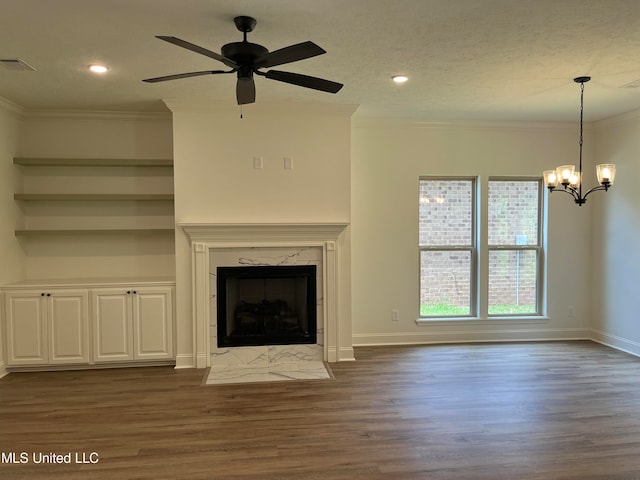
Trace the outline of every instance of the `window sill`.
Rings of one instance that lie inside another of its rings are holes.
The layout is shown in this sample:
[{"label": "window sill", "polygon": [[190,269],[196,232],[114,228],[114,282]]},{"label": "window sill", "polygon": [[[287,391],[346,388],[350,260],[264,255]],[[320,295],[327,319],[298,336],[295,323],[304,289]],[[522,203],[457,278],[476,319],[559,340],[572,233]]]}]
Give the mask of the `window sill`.
[{"label": "window sill", "polygon": [[416,324],[420,326],[433,325],[450,325],[453,323],[476,324],[483,325],[502,325],[506,323],[511,324],[529,324],[544,323],[551,319],[546,316],[502,316],[500,317],[491,317],[487,318],[473,317],[435,317],[431,318],[423,317],[416,319]]}]

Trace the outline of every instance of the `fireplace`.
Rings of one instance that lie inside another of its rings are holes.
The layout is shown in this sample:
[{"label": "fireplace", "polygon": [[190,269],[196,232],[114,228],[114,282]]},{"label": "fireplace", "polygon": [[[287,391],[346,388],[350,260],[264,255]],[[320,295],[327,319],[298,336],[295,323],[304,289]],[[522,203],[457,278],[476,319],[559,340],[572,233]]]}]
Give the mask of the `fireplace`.
[{"label": "fireplace", "polygon": [[217,267],[216,275],[217,303],[217,342],[219,347],[307,344],[315,344],[317,328],[316,297],[316,265],[280,265],[278,266],[261,266]]},{"label": "fireplace", "polygon": [[[260,365],[266,362],[280,362],[285,358],[297,361],[301,359],[323,360],[330,362],[354,360],[349,311],[341,294],[348,286],[349,250],[344,248],[346,223],[280,223],[268,224],[180,223],[181,227],[191,242],[191,253],[193,332],[194,353],[179,355],[177,361],[181,368],[201,368],[233,364]],[[218,327],[217,268],[223,267],[268,266],[309,266],[316,266],[316,344],[277,345],[234,347],[218,347]]]}]

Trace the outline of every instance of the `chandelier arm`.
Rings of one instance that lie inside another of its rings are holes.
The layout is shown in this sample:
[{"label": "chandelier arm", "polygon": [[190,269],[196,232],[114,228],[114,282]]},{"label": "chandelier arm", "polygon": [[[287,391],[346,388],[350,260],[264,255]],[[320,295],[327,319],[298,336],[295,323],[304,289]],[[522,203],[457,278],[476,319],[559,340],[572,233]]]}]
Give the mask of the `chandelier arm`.
[{"label": "chandelier arm", "polygon": [[586,192],[582,198],[585,199],[591,193],[595,191],[605,190],[605,192],[608,188],[608,187],[603,185],[599,185],[590,189],[590,190]]},{"label": "chandelier arm", "polygon": [[579,199],[579,197],[576,190],[572,188],[568,187],[566,187],[562,189],[558,189],[556,188],[550,189],[550,192],[559,192],[571,195],[575,201]]},{"label": "chandelier arm", "polygon": [[580,191],[573,187],[567,186],[565,186],[563,190],[564,191],[569,194],[577,201],[582,198],[581,195]]}]

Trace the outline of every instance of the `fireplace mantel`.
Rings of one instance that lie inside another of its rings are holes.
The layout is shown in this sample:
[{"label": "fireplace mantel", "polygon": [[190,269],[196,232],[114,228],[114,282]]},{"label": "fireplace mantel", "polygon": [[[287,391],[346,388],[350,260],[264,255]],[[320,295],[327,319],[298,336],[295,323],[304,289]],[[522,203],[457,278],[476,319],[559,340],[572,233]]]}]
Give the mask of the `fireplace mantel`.
[{"label": "fireplace mantel", "polygon": [[[341,296],[340,284],[342,280],[340,261],[341,237],[349,223],[180,223],[179,225],[190,239],[192,255],[192,302],[194,341],[196,347],[195,362],[197,368],[205,368],[210,365],[209,328],[210,321],[209,306],[210,278],[209,269],[210,255],[215,255],[217,249],[238,248],[308,247],[319,247],[322,251],[322,262],[324,266],[323,284],[324,338],[324,360],[331,362],[354,359],[351,342],[350,321],[347,309],[340,308]],[[341,320],[347,324],[341,326]]]},{"label": "fireplace mantel", "polygon": [[349,223],[244,223],[240,224],[228,223],[182,223],[178,225],[187,233],[192,242],[205,242],[209,243],[222,242],[249,242],[247,243],[278,241],[294,242],[307,240],[312,241],[318,241],[337,240]]}]

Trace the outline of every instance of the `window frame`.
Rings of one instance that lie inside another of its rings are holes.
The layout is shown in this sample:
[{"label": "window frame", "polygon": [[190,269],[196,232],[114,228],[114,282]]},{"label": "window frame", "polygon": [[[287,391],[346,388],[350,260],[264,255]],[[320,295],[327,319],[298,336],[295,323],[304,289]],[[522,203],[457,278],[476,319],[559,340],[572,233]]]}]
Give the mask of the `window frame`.
[{"label": "window frame", "polygon": [[[431,319],[477,318],[478,314],[478,282],[479,274],[478,270],[479,266],[478,257],[478,221],[479,199],[478,177],[472,176],[420,176],[418,184],[418,200],[420,203],[420,186],[422,181],[471,181],[471,244],[463,246],[459,245],[447,246],[442,245],[434,246],[428,246],[420,245],[420,235],[418,232],[419,265],[421,265],[423,251],[440,252],[452,252],[459,251],[470,252],[470,277],[469,292],[470,296],[469,303],[469,314],[465,315],[421,315],[420,297],[418,301],[418,318]],[[421,291],[422,280],[419,266],[418,277],[419,292]]]},{"label": "window frame", "polygon": [[[506,320],[523,321],[545,320],[547,304],[547,280],[546,276],[548,214],[547,210],[548,192],[544,187],[542,176],[492,176],[420,175],[418,182],[418,210],[417,214],[418,246],[418,280],[417,323],[427,323],[457,321],[492,320],[502,322]],[[472,180],[472,228],[473,246],[420,246],[420,218],[419,208],[421,185],[422,180],[457,181]],[[420,266],[422,251],[471,251],[470,315],[421,315],[420,289],[422,282]],[[533,245],[520,245],[488,246],[488,217],[489,181],[534,181],[538,183],[538,220],[537,243]],[[520,313],[488,314],[489,290],[489,256],[491,251],[516,251],[527,250],[536,252],[536,313]]]},{"label": "window frame", "polygon": [[[537,204],[537,233],[536,244],[519,245],[515,244],[511,245],[489,245],[488,240],[489,229],[488,222],[486,227],[487,233],[487,243],[486,248],[488,260],[492,251],[534,251],[536,258],[536,289],[535,302],[536,300],[535,312],[521,313],[507,313],[501,314],[489,313],[489,295],[487,287],[486,308],[486,318],[493,318],[518,317],[540,317],[543,315],[544,283],[544,268],[545,236],[547,220],[545,206],[545,189],[543,185],[543,179],[539,177],[505,176],[490,176],[487,181],[486,193],[487,205],[488,203],[490,182],[536,182],[538,187]],[[488,288],[489,276],[489,272],[487,267],[486,283]],[[486,216],[488,221],[488,211]]]}]

